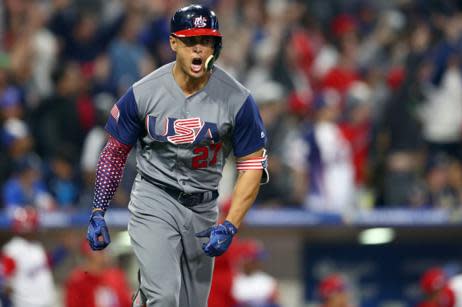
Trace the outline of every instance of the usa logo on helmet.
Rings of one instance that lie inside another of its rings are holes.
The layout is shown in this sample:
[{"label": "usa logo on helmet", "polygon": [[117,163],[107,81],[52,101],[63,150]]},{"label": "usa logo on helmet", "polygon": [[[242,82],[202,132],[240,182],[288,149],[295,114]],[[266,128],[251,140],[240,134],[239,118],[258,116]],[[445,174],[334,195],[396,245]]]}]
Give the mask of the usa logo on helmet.
[{"label": "usa logo on helmet", "polygon": [[194,18],[194,26],[198,28],[201,28],[206,27],[207,18],[202,16],[201,16]]}]

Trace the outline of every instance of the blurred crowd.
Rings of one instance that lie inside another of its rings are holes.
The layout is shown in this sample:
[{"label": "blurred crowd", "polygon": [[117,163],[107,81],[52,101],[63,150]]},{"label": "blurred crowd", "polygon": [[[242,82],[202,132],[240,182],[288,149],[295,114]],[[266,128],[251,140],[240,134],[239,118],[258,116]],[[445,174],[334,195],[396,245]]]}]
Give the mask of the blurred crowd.
[{"label": "blurred crowd", "polygon": [[[462,202],[462,8],[459,1],[409,0],[312,0],[211,0],[196,2],[208,5],[216,11],[224,37],[223,48],[218,63],[251,90],[259,106],[268,134],[270,183],[262,187],[257,206],[268,207],[295,206],[309,210],[351,213],[353,208],[370,208],[382,206],[459,209]],[[87,0],[5,0],[0,3],[0,162],[1,205],[6,209],[30,205],[45,210],[90,208],[97,158],[106,138],[104,124],[113,103],[134,81],[175,58],[168,44],[170,16],[186,1],[140,0],[91,1]],[[125,207],[137,166],[131,156],[125,171],[125,178],[111,206]]]},{"label": "blurred crowd", "polygon": [[[462,306],[462,274],[453,273],[451,269],[445,268],[443,264],[442,266],[432,266],[425,269],[419,274],[418,278],[415,282],[417,290],[415,302],[410,306],[423,307],[457,307]],[[316,296],[319,300],[322,307],[352,307],[361,306],[361,293],[364,294],[360,286],[356,284],[345,274],[341,272],[335,271],[322,277],[316,285]],[[402,306],[399,302],[396,306]]]},{"label": "blurred crowd", "polygon": [[[58,306],[73,307],[116,307],[130,307],[138,285],[138,279],[129,277],[132,273],[130,262],[134,260],[131,253],[122,252],[113,246],[119,243],[114,241],[110,247],[101,251],[92,251],[81,233],[66,233],[52,245],[46,246],[40,232],[40,217],[37,209],[29,207],[15,209],[12,219],[12,235],[0,248],[0,307],[54,307]],[[264,270],[263,265],[268,254],[261,241],[237,238],[228,252],[216,259],[212,287],[208,307],[280,307],[279,300],[278,281]],[[58,273],[62,267],[64,270],[63,274]],[[223,215],[219,218],[224,219]]]}]

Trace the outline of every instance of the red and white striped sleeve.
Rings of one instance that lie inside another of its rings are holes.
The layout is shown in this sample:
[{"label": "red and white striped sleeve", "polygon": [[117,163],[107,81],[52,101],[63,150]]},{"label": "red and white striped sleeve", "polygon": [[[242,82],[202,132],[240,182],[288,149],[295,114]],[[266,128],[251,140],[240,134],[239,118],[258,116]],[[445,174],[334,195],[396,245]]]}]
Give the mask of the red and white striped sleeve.
[{"label": "red and white striped sleeve", "polygon": [[238,171],[252,170],[263,170],[262,181],[261,179],[261,184],[265,184],[269,182],[269,174],[267,169],[268,161],[268,156],[266,151],[264,148],[262,157],[253,157],[249,159],[237,161],[236,166],[236,167]]}]

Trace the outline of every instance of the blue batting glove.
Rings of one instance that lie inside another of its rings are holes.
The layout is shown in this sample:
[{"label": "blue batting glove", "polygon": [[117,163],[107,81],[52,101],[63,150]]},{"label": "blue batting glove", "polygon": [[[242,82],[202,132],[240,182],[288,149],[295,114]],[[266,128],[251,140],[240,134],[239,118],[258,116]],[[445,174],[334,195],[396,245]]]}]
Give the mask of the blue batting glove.
[{"label": "blue batting glove", "polygon": [[237,229],[230,221],[226,221],[222,224],[216,225],[209,228],[196,234],[196,237],[209,237],[209,242],[203,244],[202,248],[207,255],[211,257],[219,256],[223,254],[228,248],[231,244],[233,236],[237,233]]},{"label": "blue batting glove", "polygon": [[104,219],[104,213],[101,209],[93,212],[90,218],[87,234],[87,239],[92,250],[101,250],[105,248],[111,242],[108,229],[106,223]]}]

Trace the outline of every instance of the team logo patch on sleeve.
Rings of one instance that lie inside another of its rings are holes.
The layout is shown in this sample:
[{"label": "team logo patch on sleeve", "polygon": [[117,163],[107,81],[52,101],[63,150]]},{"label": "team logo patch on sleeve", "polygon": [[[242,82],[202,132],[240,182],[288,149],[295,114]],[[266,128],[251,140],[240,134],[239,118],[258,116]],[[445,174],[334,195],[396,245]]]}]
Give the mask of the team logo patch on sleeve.
[{"label": "team logo patch on sleeve", "polygon": [[118,121],[120,116],[120,112],[118,106],[115,104],[112,108],[110,113],[113,118],[117,121]]}]

